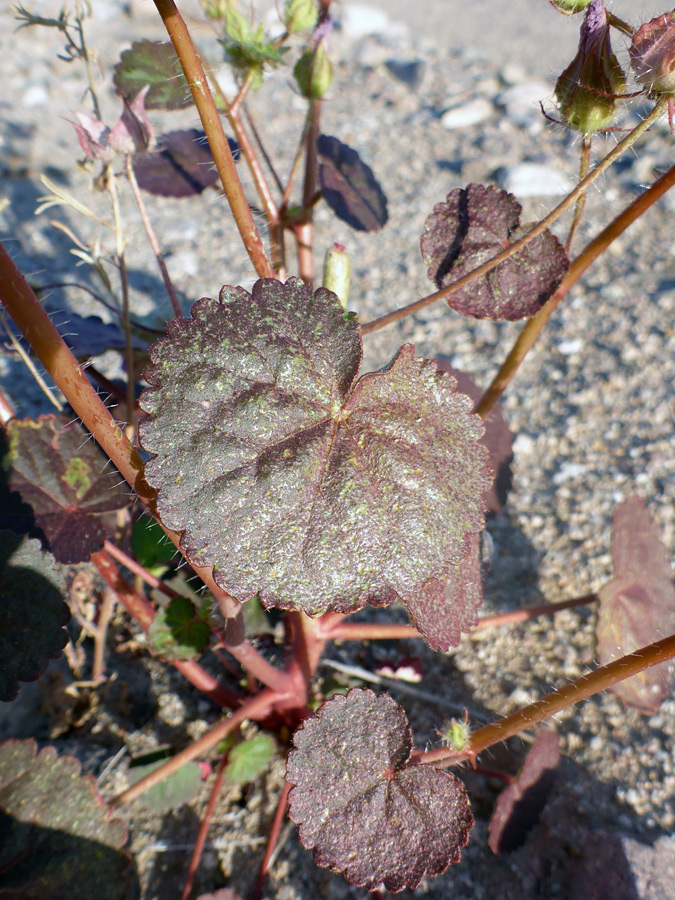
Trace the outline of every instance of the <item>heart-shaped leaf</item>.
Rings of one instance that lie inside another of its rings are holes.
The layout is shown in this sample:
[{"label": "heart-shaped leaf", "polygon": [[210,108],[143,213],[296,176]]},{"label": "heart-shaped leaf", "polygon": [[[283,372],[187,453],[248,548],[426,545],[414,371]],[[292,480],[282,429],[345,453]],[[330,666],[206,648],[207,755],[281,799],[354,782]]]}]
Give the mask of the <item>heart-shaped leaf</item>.
[{"label": "heart-shaped leaf", "polygon": [[[496,187],[472,184],[465,188],[451,191],[445,203],[437,204],[425,223],[425,228],[421,238],[421,251],[430,278],[439,289],[446,287],[491,259],[526,233],[526,229],[519,229],[522,208],[514,196]],[[473,281],[447,298],[449,307],[467,316],[500,320],[514,320],[533,315],[554,293],[569,265],[564,249],[556,237],[547,229],[518,253],[503,262],[486,275]]]},{"label": "heart-shaped leaf", "polygon": [[553,730],[542,730],[537,735],[526,757],[518,777],[515,782],[505,789],[498,798],[489,827],[489,844],[494,853],[498,854],[515,850],[523,844],[528,833],[538,820],[553,783],[554,773],[560,760],[559,736]]},{"label": "heart-shaped leaf", "polygon": [[[675,588],[672,582],[671,566],[657,527],[651,518],[643,500],[634,494],[615,508],[612,525],[612,552],[615,575],[599,592],[600,607],[596,630],[598,658],[602,664],[632,652],[675,632]],[[670,693],[670,676],[666,662],[622,681],[610,688],[628,705],[649,713],[655,712]]]},{"label": "heart-shaped leaf", "polygon": [[130,103],[147,85],[150,89],[145,97],[145,108],[174,110],[189,106],[192,102],[190,89],[173,46],[167,42],[155,42],[148,40],[135,41],[130,48],[121,54],[120,61],[115,67],[113,80],[118,93]]},{"label": "heart-shaped leaf", "polygon": [[169,661],[196,659],[202,655],[208,646],[211,632],[205,616],[195,606],[189,598],[181,596],[172,599],[168,605],[158,611],[148,629],[147,633],[148,645],[151,652]]},{"label": "heart-shaped leaf", "polygon": [[376,695],[369,690],[352,689],[346,696],[340,695],[324,704],[294,735],[295,750],[289,754],[286,780],[294,786],[289,794],[290,817],[299,827],[299,835],[304,847],[312,848],[315,863],[342,872],[351,883],[373,890],[382,884],[390,891],[416,888],[424,877],[437,875],[460,859],[461,848],[466,845],[473,822],[464,786],[456,777],[433,767],[409,763],[413,741],[404,711],[387,695]]},{"label": "heart-shaped leaf", "polygon": [[[511,471],[513,435],[501,411],[498,403],[492,410],[485,421],[485,434],[482,441],[490,453],[490,465],[495,474],[495,480],[485,498],[488,510],[499,514],[505,504],[512,484],[512,471]],[[457,380],[457,390],[468,396],[476,404],[483,393],[470,376],[466,373],[453,367],[445,357],[437,357],[436,362],[439,370],[448,372]]]},{"label": "heart-shaped leaf", "polygon": [[414,358],[414,348],[406,345],[387,369],[356,379],[361,357],[360,331],[355,316],[344,313],[336,296],[323,288],[313,294],[298,278],[282,283],[265,278],[254,285],[252,296],[241,288],[223,287],[219,300],[204,298],[194,305],[191,318],[169,323],[169,337],[154,344],[146,377],[151,387],[140,400],[149,417],[141,424],[141,445],[155,457],[145,465],[146,478],[158,492],[158,510],[164,524],[183,533],[182,544],[192,562],[213,567],[217,583],[242,602],[260,593],[264,605],[320,614],[329,608],[348,613],[365,605],[386,606],[399,595],[423,620],[424,588],[432,577],[442,578],[466,558],[469,537],[484,527],[482,495],[491,484],[480,420],[471,413],[469,399],[456,393],[453,377],[438,372],[434,363]]},{"label": "heart-shaped leaf", "polygon": [[336,216],[356,230],[363,231],[376,231],[381,229],[388,219],[387,200],[371,169],[361,159],[357,152],[336,138],[321,134],[317,140],[317,153],[319,161],[319,177],[323,198]]},{"label": "heart-shaped leaf", "polygon": [[71,900],[123,900],[134,895],[135,869],[128,854],[122,850],[126,837],[126,827],[120,819],[110,817],[105,804],[97,793],[93,777],[80,775],[80,763],[72,757],[58,757],[53,747],[46,747],[36,755],[34,740],[9,740],[0,745],[0,869],[1,874],[0,897],[36,900],[55,900],[62,897]]},{"label": "heart-shaped leaf", "polygon": [[[219,179],[205,133],[197,128],[166,133],[159,135],[156,149],[151,152],[134,156],[132,162],[135,176],[140,187],[153,195],[180,197],[192,196],[200,193]],[[239,150],[238,146],[230,140],[230,147],[236,159]]]},{"label": "heart-shaped leaf", "polygon": [[77,422],[70,422],[59,415],[47,415],[35,420],[12,420],[8,425],[10,447],[8,457],[11,467],[9,482],[11,489],[19,492],[23,500],[32,506],[37,524],[45,534],[51,551],[59,562],[72,564],[88,560],[91,554],[101,549],[106,538],[114,537],[116,526],[115,512],[127,506],[130,500],[126,484],[120,484],[118,475],[106,466],[106,460],[88,435]]},{"label": "heart-shaped leaf", "polygon": [[275,751],[275,744],[271,737],[264,734],[260,734],[235,746],[230,753],[228,763],[225,769],[225,777],[232,782],[243,784],[254,780],[260,775],[267,770]]},{"label": "heart-shaped leaf", "polygon": [[[137,800],[140,804],[158,814],[180,807],[192,801],[198,794],[202,780],[202,772],[197,762],[192,761],[187,763],[142,794]],[[130,771],[130,783],[134,784],[164,764],[167,759],[160,760],[146,765],[134,766]]]},{"label": "heart-shaped leaf", "polygon": [[68,639],[64,627],[70,619],[70,610],[62,598],[65,591],[65,583],[52,555],[42,550],[37,540],[21,537],[6,531],[0,531],[0,701],[7,702],[17,697],[20,682],[34,681],[44,672],[50,660],[59,657]]}]

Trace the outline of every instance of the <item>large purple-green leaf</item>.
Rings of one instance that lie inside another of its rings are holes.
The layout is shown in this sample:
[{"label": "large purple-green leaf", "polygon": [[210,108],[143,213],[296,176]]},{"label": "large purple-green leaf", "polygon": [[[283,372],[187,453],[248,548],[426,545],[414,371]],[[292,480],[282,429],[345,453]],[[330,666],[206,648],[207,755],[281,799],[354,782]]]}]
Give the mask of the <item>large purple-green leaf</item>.
[{"label": "large purple-green leaf", "polygon": [[410,764],[412,738],[404,711],[387,695],[377,695],[367,690],[354,689],[323,704],[315,718],[307,720],[294,736],[295,750],[289,755],[286,780],[294,786],[290,793],[290,817],[299,827],[299,835],[304,847],[312,848],[315,863],[342,872],[351,883],[373,889],[382,884],[390,891],[416,888],[424,877],[435,876],[460,859],[461,848],[465,846],[474,823],[463,784],[451,774],[430,766]]},{"label": "large purple-green leaf", "polygon": [[155,42],[148,40],[135,41],[130,48],[121,54],[120,60],[115,67],[113,80],[118,93],[128,101],[132,101],[142,89],[149,85],[149,90],[145,98],[145,109],[158,108],[172,110],[189,106],[192,102],[189,86],[181,67],[175,50],[169,41]]},{"label": "large purple-green leaf", "polygon": [[91,554],[101,549],[105,540],[114,536],[117,524],[115,513],[130,503],[127,485],[119,484],[119,476],[107,466],[105,458],[81,426],[58,415],[47,415],[35,420],[13,420],[8,424],[10,473],[9,484],[33,509],[37,524],[44,533],[51,551],[59,562],[72,564],[88,560]]},{"label": "large purple-green leaf", "polygon": [[58,757],[53,747],[46,747],[37,754],[34,741],[9,740],[0,745],[0,899],[15,900],[123,900],[132,895],[135,874],[129,855],[121,849],[126,841],[126,827],[120,819],[110,817],[105,804],[97,793],[93,777],[80,775],[80,763],[72,757]]},{"label": "large purple-green leaf", "polygon": [[[495,256],[523,236],[526,230],[519,228],[522,208],[514,196],[496,187],[471,184],[467,188],[454,190],[448,194],[446,202],[437,204],[426,221],[421,240],[421,251],[430,278],[440,289],[448,286]],[[547,229],[518,253],[503,262],[487,274],[473,281],[447,298],[450,307],[464,315],[479,318],[514,320],[533,315],[554,293],[569,265],[564,249],[556,237]]]},{"label": "large purple-green leaf", "polygon": [[376,231],[381,229],[388,219],[387,200],[371,169],[360,158],[357,152],[337,139],[326,135],[320,135],[317,140],[317,152],[319,163],[319,177],[323,198],[339,219],[358,231]]},{"label": "large purple-green leaf", "polygon": [[[360,333],[355,316],[344,313],[336,296],[323,288],[313,294],[298,278],[282,283],[263,278],[250,295],[241,288],[223,287],[219,300],[204,298],[194,305],[191,318],[170,322],[168,337],[153,345],[147,377],[151,387],[140,400],[149,417],[141,425],[141,443],[155,457],[145,465],[146,478],[158,492],[158,511],[164,523],[183,533],[182,544],[193,563],[214,567],[215,581],[243,603],[259,593],[265,606],[302,610],[313,616],[329,608],[348,613],[368,604],[384,606],[400,596],[424,621],[425,587],[432,577],[441,578],[467,556],[469,537],[483,529],[483,494],[491,483],[486,450],[480,443],[483,429],[467,398],[455,392],[455,379],[437,371],[435,363],[415,358],[413,346],[404,346],[388,368],[356,379],[361,357]],[[446,609],[443,619],[465,618],[465,610]]]},{"label": "large purple-green leaf", "polygon": [[[140,187],[150,193],[161,196],[184,197],[199,194],[218,180],[218,175],[210,149],[204,132],[196,128],[159,134],[156,148],[150,152],[134,156],[132,162],[135,176]],[[230,150],[238,155],[239,147],[230,140]]]},{"label": "large purple-green leaf", "polygon": [[[596,630],[598,658],[602,664],[635,651],[675,632],[675,588],[672,582],[671,566],[657,527],[651,518],[643,500],[634,494],[615,508],[612,525],[612,552],[615,575],[599,592],[600,608]],[[655,712],[670,693],[670,677],[667,663],[662,663],[609,688],[627,704],[649,713]]]},{"label": "large purple-green leaf", "polygon": [[0,531],[0,701],[7,702],[17,697],[20,682],[34,681],[44,672],[50,660],[59,657],[68,639],[64,628],[70,617],[70,610],[62,598],[66,590],[62,575],[51,554],[42,550],[37,540],[21,537],[7,531]]}]

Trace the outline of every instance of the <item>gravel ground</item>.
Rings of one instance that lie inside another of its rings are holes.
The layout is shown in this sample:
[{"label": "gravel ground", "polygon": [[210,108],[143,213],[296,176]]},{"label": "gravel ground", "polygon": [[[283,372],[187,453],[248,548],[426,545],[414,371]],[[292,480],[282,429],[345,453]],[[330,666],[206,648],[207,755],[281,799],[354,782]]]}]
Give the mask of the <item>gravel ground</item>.
[{"label": "gravel ground", "polygon": [[[323,129],[356,148],[373,168],[389,199],[390,222],[378,235],[356,235],[321,208],[317,215],[317,249],[342,240],[353,257],[352,307],[367,321],[431,291],[417,247],[425,218],[450,190],[472,182],[520,184],[525,222],[537,219],[555,204],[560,183],[575,180],[579,140],[543,119],[534,100],[541,99],[552,112],[553,71],[574,53],[578,20],[559,18],[544,0],[514,2],[500,19],[490,3],[432,2],[420,21],[418,3],[372,3],[367,33],[359,33],[355,5],[342,4],[343,27],[331,39],[336,79],[324,112]],[[675,271],[672,230],[675,203],[668,196],[611,246],[558,310],[504,398],[503,411],[516,437],[513,487],[506,510],[488,524],[495,546],[484,611],[489,613],[572,597],[598,588],[611,576],[610,523],[615,504],[636,491],[646,499],[670,549],[675,541],[673,422]],[[460,865],[416,892],[432,898],[635,898],[659,900],[671,897],[675,862],[675,772],[672,752],[675,700],[666,700],[658,714],[647,718],[605,694],[557,717],[565,757],[541,827],[521,850],[497,859],[487,848],[487,818],[498,787],[474,776],[467,777],[478,822]],[[67,238],[47,223],[56,217],[84,236],[97,227],[67,211],[33,216],[42,172],[103,213],[106,197],[88,194],[89,176],[73,166],[80,153],[66,119],[83,103],[80,69],[54,58],[62,43],[53,32],[13,31],[11,17],[0,12],[0,74],[3,80],[0,196],[6,199],[0,231],[19,264],[37,283],[82,279]],[[594,661],[594,612],[584,609],[466,638],[455,652],[441,657],[410,640],[401,652],[421,656],[427,677],[419,687],[438,695],[435,705],[393,691],[409,714],[419,744],[433,743],[450,704],[467,705],[479,719],[502,715],[588,671]],[[207,192],[200,200],[152,200],[151,214],[185,305],[227,283],[252,284],[251,273],[217,193]],[[485,387],[518,334],[520,325],[468,321],[439,305],[365,338],[365,365],[372,369],[388,362],[403,342],[413,342],[421,356],[447,355]],[[244,798],[235,790],[220,811],[221,840],[206,859],[204,889],[222,886],[225,878],[246,897],[274,802],[282,771],[279,764],[264,784]],[[672,160],[672,137],[660,125],[590,193],[577,248],[595,234]],[[152,822],[135,813],[130,827],[148,898],[177,896],[175,878],[186,866],[187,852],[165,848],[189,843],[195,810]],[[339,877],[316,869],[292,832],[275,866],[268,893],[278,899],[363,897]],[[90,37],[106,74],[132,38],[162,38],[149,2],[132,3],[132,16],[119,12],[120,4],[95,0]],[[251,106],[283,170],[288,166],[303,117],[302,104],[288,92],[286,72],[269,76]],[[168,727],[178,744],[212,717],[155,666],[153,696],[176,699],[157,702],[156,715],[139,733],[148,746]],[[170,315],[133,207],[124,199],[134,311],[166,319]],[[48,411],[29,377],[15,361],[0,357],[0,379],[22,415]],[[373,667],[380,649],[347,645],[332,650],[336,660]],[[105,315],[75,292],[51,296],[52,307]],[[663,11],[656,3],[614,3],[613,10],[633,21]],[[525,746],[520,739],[494,751],[493,765],[517,766]],[[114,122],[120,107],[106,75],[100,90],[105,119]],[[152,117],[159,127],[193,126],[193,113]],[[208,57],[218,49],[208,28],[198,25],[194,32]],[[633,124],[646,107],[636,99],[624,115]],[[33,7],[43,14],[58,14],[58,4],[43,2]],[[596,156],[606,153],[616,139],[597,139]],[[601,892],[591,892],[593,871],[604,873]],[[119,747],[100,741],[104,759]],[[100,771],[100,754],[89,768]]]}]

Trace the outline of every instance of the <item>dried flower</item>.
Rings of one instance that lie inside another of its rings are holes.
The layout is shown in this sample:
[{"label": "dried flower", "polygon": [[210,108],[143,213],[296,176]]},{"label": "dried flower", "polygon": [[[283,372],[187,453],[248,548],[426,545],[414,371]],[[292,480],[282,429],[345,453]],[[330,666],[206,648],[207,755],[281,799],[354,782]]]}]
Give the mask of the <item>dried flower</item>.
[{"label": "dried flower", "polygon": [[675,11],[658,16],[641,26],[634,35],[629,49],[631,65],[638,81],[648,87],[650,91],[660,93],[675,93]]}]

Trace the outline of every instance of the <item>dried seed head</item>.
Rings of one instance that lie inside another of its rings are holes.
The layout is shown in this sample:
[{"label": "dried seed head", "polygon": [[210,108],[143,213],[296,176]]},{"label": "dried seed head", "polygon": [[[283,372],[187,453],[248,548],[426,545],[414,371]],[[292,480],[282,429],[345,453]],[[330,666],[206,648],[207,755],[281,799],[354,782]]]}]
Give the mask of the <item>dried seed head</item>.
[{"label": "dried seed head", "polygon": [[648,87],[650,91],[658,93],[675,93],[675,11],[660,15],[640,27],[634,35],[629,50],[631,65],[638,81]]}]

